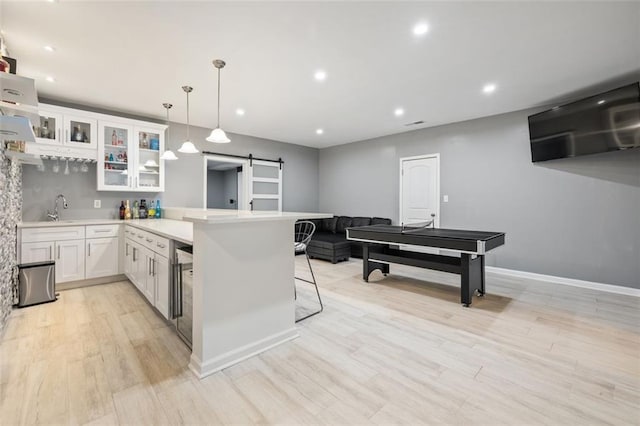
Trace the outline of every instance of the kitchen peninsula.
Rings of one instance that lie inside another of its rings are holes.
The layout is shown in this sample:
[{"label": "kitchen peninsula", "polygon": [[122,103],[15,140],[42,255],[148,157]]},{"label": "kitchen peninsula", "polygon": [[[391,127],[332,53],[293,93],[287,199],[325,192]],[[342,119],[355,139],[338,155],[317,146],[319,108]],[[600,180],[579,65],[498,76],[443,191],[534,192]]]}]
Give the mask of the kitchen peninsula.
[{"label": "kitchen peninsula", "polygon": [[166,208],[163,219],[129,220],[125,221],[108,219],[25,222],[18,225],[20,254],[23,263],[56,260],[58,281],[66,288],[121,279],[123,272],[163,318],[170,319],[172,312],[169,287],[173,254],[169,249],[181,245],[193,245],[193,318],[192,353],[189,368],[201,378],[298,336],[295,326],[294,274],[294,225],[297,220],[332,217],[328,214],[310,213],[268,212]]},{"label": "kitchen peninsula", "polygon": [[193,342],[190,369],[201,378],[299,336],[295,327],[294,272],[294,224],[298,219],[325,218],[332,215],[312,213],[226,211],[203,211],[187,211],[182,220],[193,222]]}]

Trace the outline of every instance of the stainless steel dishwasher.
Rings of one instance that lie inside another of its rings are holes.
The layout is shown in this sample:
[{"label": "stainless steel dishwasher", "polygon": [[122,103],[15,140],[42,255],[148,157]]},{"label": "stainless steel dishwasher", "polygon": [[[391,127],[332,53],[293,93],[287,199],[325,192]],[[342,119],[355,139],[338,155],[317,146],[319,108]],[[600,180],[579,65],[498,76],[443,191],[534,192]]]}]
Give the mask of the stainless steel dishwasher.
[{"label": "stainless steel dishwasher", "polygon": [[50,261],[40,262],[24,264],[18,266],[19,271],[18,290],[18,307],[24,307],[42,303],[51,302],[56,301],[55,286],[55,262]]},{"label": "stainless steel dishwasher", "polygon": [[176,329],[179,336],[191,349],[192,345],[193,307],[193,250],[192,246],[185,246],[176,249],[176,263],[175,279],[173,280],[172,303],[172,316],[175,321]]}]

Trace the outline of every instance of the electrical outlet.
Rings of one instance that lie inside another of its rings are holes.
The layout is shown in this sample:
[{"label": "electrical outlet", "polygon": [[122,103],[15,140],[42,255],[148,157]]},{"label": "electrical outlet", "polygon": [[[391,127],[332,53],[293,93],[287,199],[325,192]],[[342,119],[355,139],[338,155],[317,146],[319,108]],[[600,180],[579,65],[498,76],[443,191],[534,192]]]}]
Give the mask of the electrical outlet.
[{"label": "electrical outlet", "polygon": [[101,200],[94,200],[94,208],[98,208],[97,209],[101,208]]},{"label": "electrical outlet", "polygon": [[448,195],[444,195],[443,198],[443,202],[447,203],[448,201],[449,203],[449,199]]}]

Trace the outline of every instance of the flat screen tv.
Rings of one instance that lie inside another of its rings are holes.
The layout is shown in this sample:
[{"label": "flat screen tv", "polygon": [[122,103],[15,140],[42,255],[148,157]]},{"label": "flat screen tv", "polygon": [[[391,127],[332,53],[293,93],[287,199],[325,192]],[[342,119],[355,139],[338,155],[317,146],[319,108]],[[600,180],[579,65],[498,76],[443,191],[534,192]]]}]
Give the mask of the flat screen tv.
[{"label": "flat screen tv", "polygon": [[640,147],[640,83],[636,82],[632,84],[571,103],[555,107],[549,110],[528,117],[532,161],[536,162],[594,154]]}]

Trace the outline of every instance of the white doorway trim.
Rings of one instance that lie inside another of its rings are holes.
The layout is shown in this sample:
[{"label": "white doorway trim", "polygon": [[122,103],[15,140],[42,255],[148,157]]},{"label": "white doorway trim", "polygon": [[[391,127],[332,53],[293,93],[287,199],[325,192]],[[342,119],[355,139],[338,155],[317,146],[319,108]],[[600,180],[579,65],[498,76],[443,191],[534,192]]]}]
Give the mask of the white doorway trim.
[{"label": "white doorway trim", "polygon": [[436,180],[436,190],[437,198],[436,209],[435,226],[436,228],[440,227],[440,153],[435,153],[433,154],[429,154],[399,158],[399,222],[402,222],[403,214],[403,162],[405,161],[435,158],[437,167]]},{"label": "white doorway trim", "polygon": [[219,155],[204,155],[203,158],[203,204],[204,209],[207,209],[207,194],[208,172],[208,162],[210,160],[236,164],[242,167],[242,183],[238,179],[238,184],[243,185],[242,192],[238,194],[238,210],[247,210],[249,201],[248,196],[248,179],[245,178],[249,167],[249,160],[229,156]]}]

